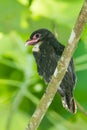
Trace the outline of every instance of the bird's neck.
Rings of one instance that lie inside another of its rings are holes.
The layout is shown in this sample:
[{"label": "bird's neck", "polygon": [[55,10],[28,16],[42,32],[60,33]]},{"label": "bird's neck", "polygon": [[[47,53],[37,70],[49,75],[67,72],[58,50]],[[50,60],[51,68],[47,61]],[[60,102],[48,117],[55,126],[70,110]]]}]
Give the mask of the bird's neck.
[{"label": "bird's neck", "polygon": [[39,45],[40,50],[46,50],[46,51],[52,48],[54,49],[56,54],[61,55],[64,50],[65,46],[63,45],[58,41],[57,40],[56,38],[51,38],[53,39],[47,39],[44,41],[43,42],[40,46]]},{"label": "bird's neck", "polygon": [[35,44],[32,50],[33,52],[37,52],[41,51],[44,52],[42,51],[47,51],[51,48],[50,47],[54,49],[56,53],[59,53],[57,54],[61,55],[64,49],[64,45],[60,44],[57,40],[56,38],[54,39],[46,39],[43,41],[38,42],[36,45]]},{"label": "bird's neck", "polygon": [[40,48],[39,48],[42,43],[43,42],[39,42],[35,45],[34,46],[32,50],[34,52],[39,52]]}]

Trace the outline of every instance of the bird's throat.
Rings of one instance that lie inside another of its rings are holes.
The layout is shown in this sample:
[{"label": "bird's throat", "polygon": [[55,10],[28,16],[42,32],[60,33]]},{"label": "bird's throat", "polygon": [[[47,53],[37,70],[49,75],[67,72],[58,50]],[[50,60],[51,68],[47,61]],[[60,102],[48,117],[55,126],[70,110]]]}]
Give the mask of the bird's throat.
[{"label": "bird's throat", "polygon": [[39,43],[35,44],[32,50],[34,52],[39,52],[40,49],[39,48],[42,43],[43,42],[37,42]]}]

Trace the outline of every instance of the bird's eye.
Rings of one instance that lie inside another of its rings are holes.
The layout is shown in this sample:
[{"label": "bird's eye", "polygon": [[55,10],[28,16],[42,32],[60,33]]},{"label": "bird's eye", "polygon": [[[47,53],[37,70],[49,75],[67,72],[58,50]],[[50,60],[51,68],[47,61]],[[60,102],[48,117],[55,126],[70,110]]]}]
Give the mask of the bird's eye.
[{"label": "bird's eye", "polygon": [[38,33],[34,35],[34,38],[39,38],[40,36],[40,34]]}]

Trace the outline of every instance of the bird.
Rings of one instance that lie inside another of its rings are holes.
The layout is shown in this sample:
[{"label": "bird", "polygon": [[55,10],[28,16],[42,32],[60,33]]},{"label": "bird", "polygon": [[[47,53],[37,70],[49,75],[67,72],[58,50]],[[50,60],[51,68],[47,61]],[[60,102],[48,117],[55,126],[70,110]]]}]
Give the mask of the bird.
[{"label": "bird", "polygon": [[[58,62],[61,57],[64,50],[65,46],[59,42],[53,33],[49,30],[44,28],[39,28],[41,29],[36,30],[31,34],[29,39],[26,42],[25,46],[33,46],[32,50],[37,66],[37,70],[40,76],[43,77],[46,83],[49,83],[51,80],[58,63]],[[64,77],[59,87],[58,88],[58,93],[60,94],[62,101],[63,107],[69,111],[71,113],[76,113],[76,108],[77,108],[75,100],[73,95],[73,91],[75,87],[76,81],[76,76],[74,64],[73,59],[72,57],[68,67]]]}]

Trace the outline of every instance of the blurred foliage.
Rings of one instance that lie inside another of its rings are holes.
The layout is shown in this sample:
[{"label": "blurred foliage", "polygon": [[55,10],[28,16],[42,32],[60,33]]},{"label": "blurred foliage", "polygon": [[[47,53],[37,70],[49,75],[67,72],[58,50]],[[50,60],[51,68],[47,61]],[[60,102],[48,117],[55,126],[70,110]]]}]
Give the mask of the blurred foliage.
[{"label": "blurred foliage", "polygon": [[[72,28],[75,22],[83,3],[83,0],[44,0],[44,2],[41,0],[4,0],[0,1],[0,130],[24,130],[29,120],[46,88],[43,80],[41,80],[37,73],[37,70],[34,58],[32,54],[32,47],[25,47],[24,44],[27,39],[28,39],[30,34],[35,30],[39,28],[47,28],[54,32],[55,28],[58,34],[58,38],[61,43],[66,44],[70,34]],[[64,130],[87,129],[87,117],[78,110],[77,114],[73,115],[68,112],[63,108],[61,103],[60,96],[56,94],[54,99],[40,126],[39,126],[38,130],[57,130],[59,129]],[[87,24],[80,39],[78,46],[74,55],[75,66],[77,75],[77,81],[76,88],[74,92],[75,97],[87,111],[87,82]]]}]

